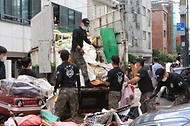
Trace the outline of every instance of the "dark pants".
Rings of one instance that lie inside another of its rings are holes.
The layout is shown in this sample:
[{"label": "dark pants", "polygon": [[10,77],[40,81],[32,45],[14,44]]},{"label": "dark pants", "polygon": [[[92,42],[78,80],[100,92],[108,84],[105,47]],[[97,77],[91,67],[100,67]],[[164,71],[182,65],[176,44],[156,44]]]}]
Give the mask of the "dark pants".
[{"label": "dark pants", "polygon": [[89,76],[88,75],[86,63],[83,56],[80,51],[81,50],[77,50],[77,48],[75,51],[71,51],[72,58],[75,64],[81,69],[82,73],[83,76],[85,81],[89,80]]},{"label": "dark pants", "polygon": [[149,92],[141,94],[140,101],[141,105],[141,109],[142,113],[150,112],[154,110],[156,110],[155,99],[155,97],[153,98],[149,101],[145,102],[145,100],[153,94],[153,92]]},{"label": "dark pants", "polygon": [[117,91],[110,91],[109,96],[109,109],[113,108],[114,109],[118,108],[118,102],[120,101],[121,97],[121,92]]},{"label": "dark pants", "polygon": [[59,117],[61,120],[61,117],[64,111],[64,106],[66,105],[67,101],[69,102],[71,113],[71,118],[77,117],[78,115],[77,111],[78,109],[78,92],[77,88],[61,88],[60,92],[59,93],[58,99],[55,105],[55,115]]}]

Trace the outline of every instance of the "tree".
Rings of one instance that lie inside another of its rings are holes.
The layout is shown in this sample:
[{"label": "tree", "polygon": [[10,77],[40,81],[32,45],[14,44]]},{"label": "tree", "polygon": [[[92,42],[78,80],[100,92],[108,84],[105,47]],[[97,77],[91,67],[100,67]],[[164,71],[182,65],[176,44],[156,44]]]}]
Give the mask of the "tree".
[{"label": "tree", "polygon": [[132,53],[128,53],[129,62],[133,63],[138,57],[137,55]]},{"label": "tree", "polygon": [[169,54],[165,52],[158,50],[153,49],[153,57],[158,57],[160,64],[164,65],[166,62],[171,62],[176,61],[177,55],[175,54]]}]

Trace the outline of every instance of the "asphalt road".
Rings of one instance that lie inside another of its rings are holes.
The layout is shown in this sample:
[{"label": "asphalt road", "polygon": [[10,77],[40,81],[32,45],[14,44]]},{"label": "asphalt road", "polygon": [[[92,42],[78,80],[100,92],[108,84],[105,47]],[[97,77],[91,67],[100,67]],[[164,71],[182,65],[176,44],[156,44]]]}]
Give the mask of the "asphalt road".
[{"label": "asphalt road", "polygon": [[[165,108],[172,104],[173,101],[170,101],[165,98],[161,98],[160,103],[161,104],[156,106],[157,109],[164,108]],[[135,98],[133,102],[134,103],[140,100],[140,97],[141,93],[139,89],[137,88],[136,87],[134,93],[135,91]]]}]

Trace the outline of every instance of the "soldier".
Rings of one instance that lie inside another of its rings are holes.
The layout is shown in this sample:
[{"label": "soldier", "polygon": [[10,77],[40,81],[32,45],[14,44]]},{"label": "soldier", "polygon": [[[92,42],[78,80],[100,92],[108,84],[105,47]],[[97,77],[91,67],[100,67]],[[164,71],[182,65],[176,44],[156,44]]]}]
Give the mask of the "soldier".
[{"label": "soldier", "polygon": [[134,78],[127,82],[129,84],[133,84],[137,82],[138,82],[138,86],[142,94],[141,93],[140,101],[141,105],[141,109],[143,113],[148,112],[149,112],[156,109],[155,106],[155,99],[151,99],[150,102],[144,102],[147,98],[148,96],[152,95],[154,90],[151,79],[147,71],[144,67],[144,60],[142,58],[138,58],[140,59],[137,59],[136,64],[138,71],[137,75]]},{"label": "soldier", "polygon": [[72,40],[72,47],[71,52],[72,58],[74,62],[75,63],[76,63],[81,70],[82,72],[83,78],[84,76],[85,86],[88,87],[92,87],[92,85],[89,79],[89,76],[88,75],[86,63],[83,57],[84,52],[83,49],[83,41],[85,41],[87,43],[92,45],[96,48],[98,48],[98,46],[94,45],[87,37],[86,31],[88,26],[89,26],[90,22],[89,19],[85,18],[81,21],[79,28],[78,28],[73,31]]},{"label": "soldier", "polygon": [[[57,115],[60,119],[64,110],[64,106],[65,106],[67,101],[69,101],[71,112],[71,119],[75,119],[78,115],[77,111],[78,107],[78,95],[78,91],[79,91],[80,93],[80,83],[79,72],[79,68],[74,64],[69,63],[68,60],[69,56],[69,52],[67,50],[63,50],[60,56],[62,60],[62,64],[57,67],[57,71],[56,76],[57,74],[56,84],[54,89],[54,93],[56,93],[58,87],[60,86],[61,88],[59,92],[58,100],[57,101],[55,105],[55,115]],[[76,85],[76,81],[77,83],[78,90],[77,90]]]},{"label": "soldier", "polygon": [[114,68],[108,72],[107,78],[106,82],[103,83],[107,86],[109,86],[110,91],[109,96],[109,109],[114,108],[114,109],[118,108],[118,102],[120,101],[121,97],[121,93],[122,87],[124,80],[124,72],[119,68],[119,64],[120,60],[118,56],[112,56],[111,61],[112,59],[112,64]]},{"label": "soldier", "polygon": [[188,84],[179,74],[175,73],[170,73],[166,72],[163,68],[161,68],[156,71],[157,81],[158,79],[158,85],[154,94],[149,97],[148,100],[149,100],[155,97],[156,95],[160,90],[162,86],[166,86],[168,90],[172,92],[173,93],[178,94],[178,98],[172,103],[172,106],[174,106],[185,103],[190,103],[190,93],[188,88]]}]

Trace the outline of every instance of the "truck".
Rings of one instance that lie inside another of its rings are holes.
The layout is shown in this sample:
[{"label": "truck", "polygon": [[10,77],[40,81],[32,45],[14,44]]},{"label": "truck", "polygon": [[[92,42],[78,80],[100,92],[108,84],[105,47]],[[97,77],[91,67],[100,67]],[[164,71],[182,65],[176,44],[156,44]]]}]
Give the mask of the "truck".
[{"label": "truck", "polygon": [[[53,85],[55,85],[55,79],[56,67],[61,63],[60,58],[59,51],[61,50],[60,45],[64,45],[63,47],[69,50],[69,46],[71,43],[72,36],[71,38],[72,33],[62,33],[54,29],[53,17],[53,7],[51,3],[44,8],[41,12],[31,19],[31,44],[32,42],[31,56],[33,67],[39,77],[43,77],[47,78],[49,82]],[[124,9],[121,8],[97,18],[91,20],[89,31],[89,38],[92,38],[92,41],[100,47],[102,47],[97,50],[91,51],[94,56],[88,56],[89,52],[87,50],[85,53],[87,57],[94,58],[87,61],[86,62],[91,65],[91,72],[94,71],[97,73],[101,73],[101,71],[105,71],[105,67],[110,61],[110,54],[115,54],[120,56],[121,62],[121,66],[125,71],[125,67],[128,62],[127,44],[125,32]],[[108,108],[108,97],[109,91],[108,87],[100,86],[92,88],[81,88],[82,97],[79,100],[79,113],[83,113],[100,111],[103,108]],[[95,74],[90,78],[96,78],[100,75]],[[96,69],[97,67],[94,68],[94,66],[98,66],[101,70],[97,72]],[[84,81],[81,74],[81,84],[84,85]],[[63,44],[66,42],[67,46]]]}]

